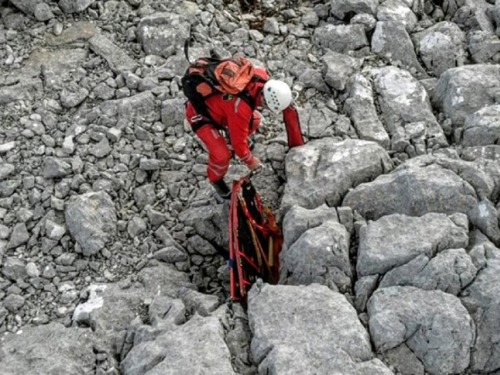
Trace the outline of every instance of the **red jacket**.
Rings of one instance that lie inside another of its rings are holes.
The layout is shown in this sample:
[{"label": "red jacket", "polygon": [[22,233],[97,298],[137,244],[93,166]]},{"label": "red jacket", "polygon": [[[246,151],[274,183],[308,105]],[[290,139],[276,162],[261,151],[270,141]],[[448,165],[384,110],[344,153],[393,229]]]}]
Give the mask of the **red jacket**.
[{"label": "red jacket", "polygon": [[[244,161],[248,160],[251,154],[248,146],[247,137],[256,129],[252,129],[252,122],[254,114],[254,109],[244,100],[237,96],[217,94],[208,98],[205,102],[212,118],[215,121],[220,125],[229,129],[230,141],[236,155]],[[294,107],[291,105],[283,111],[284,121],[287,131],[289,148],[304,144],[300,129],[298,113]],[[261,92],[265,82],[253,81],[247,85],[246,89],[254,99],[256,107],[262,106],[262,99]],[[255,73],[267,80],[269,75],[262,69],[257,68]]]}]

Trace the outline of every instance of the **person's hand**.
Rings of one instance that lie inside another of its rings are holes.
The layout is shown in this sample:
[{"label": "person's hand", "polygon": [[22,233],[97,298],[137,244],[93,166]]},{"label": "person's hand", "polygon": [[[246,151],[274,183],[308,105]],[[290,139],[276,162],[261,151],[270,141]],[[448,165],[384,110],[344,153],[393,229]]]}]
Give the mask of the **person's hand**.
[{"label": "person's hand", "polygon": [[253,171],[258,169],[262,167],[261,161],[256,157],[255,156],[252,158],[252,162],[249,164],[247,164],[248,168]]}]

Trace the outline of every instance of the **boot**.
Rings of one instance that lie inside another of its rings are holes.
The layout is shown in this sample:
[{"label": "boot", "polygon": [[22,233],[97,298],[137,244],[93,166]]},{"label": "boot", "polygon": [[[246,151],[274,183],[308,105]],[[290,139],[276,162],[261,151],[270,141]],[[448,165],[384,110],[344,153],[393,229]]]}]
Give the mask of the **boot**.
[{"label": "boot", "polygon": [[219,180],[211,183],[219,197],[220,197],[225,200],[229,200],[231,195],[231,191],[225,182],[223,178]]}]

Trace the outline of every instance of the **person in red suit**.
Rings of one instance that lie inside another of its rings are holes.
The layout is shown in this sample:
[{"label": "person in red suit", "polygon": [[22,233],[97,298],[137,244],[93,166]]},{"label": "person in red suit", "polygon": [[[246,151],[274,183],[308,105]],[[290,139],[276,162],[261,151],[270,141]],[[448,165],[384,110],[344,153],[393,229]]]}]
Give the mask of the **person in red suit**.
[{"label": "person in red suit", "polygon": [[260,160],[252,154],[247,139],[249,135],[255,132],[261,121],[261,115],[255,108],[260,107],[267,108],[276,114],[282,112],[287,133],[289,147],[294,147],[305,144],[301,134],[298,114],[292,103],[293,97],[290,87],[283,81],[269,79],[266,71],[261,68],[255,68],[255,74],[259,79],[253,80],[248,83],[245,89],[246,99],[239,95],[233,95],[218,93],[211,95],[206,99],[205,104],[210,114],[210,118],[198,114],[189,100],[186,104],[185,114],[188,121],[197,135],[205,145],[209,154],[207,170],[207,177],[219,196],[224,199],[229,199],[231,191],[223,179],[228,170],[232,153],[226,143],[225,136],[218,130],[225,129],[229,135],[229,140],[236,156],[252,170],[259,168],[261,164]]}]

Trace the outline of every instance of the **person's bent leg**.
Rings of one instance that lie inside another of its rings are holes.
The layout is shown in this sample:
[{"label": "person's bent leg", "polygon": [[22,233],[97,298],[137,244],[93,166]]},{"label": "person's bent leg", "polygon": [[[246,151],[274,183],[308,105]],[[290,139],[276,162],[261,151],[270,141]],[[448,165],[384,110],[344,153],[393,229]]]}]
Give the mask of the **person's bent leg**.
[{"label": "person's bent leg", "polygon": [[228,170],[231,157],[231,153],[226,143],[225,139],[213,125],[206,125],[197,130],[196,135],[202,140],[206,147],[209,154],[207,170],[207,175],[208,179],[222,198],[228,199],[230,195],[230,189],[224,181],[223,179]]}]

